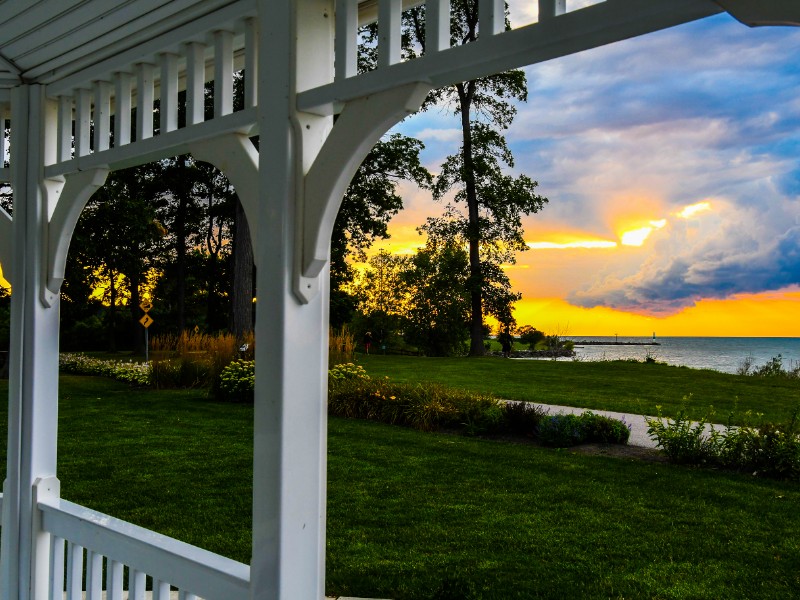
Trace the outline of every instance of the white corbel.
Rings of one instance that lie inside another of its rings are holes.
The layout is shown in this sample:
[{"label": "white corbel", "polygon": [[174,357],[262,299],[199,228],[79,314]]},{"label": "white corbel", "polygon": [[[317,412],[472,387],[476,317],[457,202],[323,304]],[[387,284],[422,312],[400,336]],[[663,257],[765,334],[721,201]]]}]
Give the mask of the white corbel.
[{"label": "white corbel", "polygon": [[45,279],[42,301],[45,306],[51,307],[57,298],[64,279],[66,260],[73,233],[79,217],[89,199],[105,182],[109,172],[108,168],[98,168],[67,175],[62,177],[43,180],[43,193],[49,207],[53,207],[47,226],[47,265],[44,273]]},{"label": "white corbel", "polygon": [[800,3],[795,0],[714,0],[736,19],[749,26],[789,25],[800,26]]},{"label": "white corbel", "polygon": [[211,164],[221,171],[228,179],[236,191],[241,202],[251,230],[251,237],[254,247],[254,258],[258,255],[256,251],[257,238],[252,229],[258,221],[259,173],[259,154],[254,145],[246,135],[233,133],[223,135],[189,144],[189,152],[197,160]]},{"label": "white corbel", "polygon": [[0,262],[3,266],[3,277],[8,281],[13,284],[11,271],[12,259],[12,218],[6,211],[0,208]]},{"label": "white corbel", "polygon": [[298,218],[299,229],[296,244],[296,252],[302,257],[295,278],[295,292],[301,302],[308,303],[319,291],[318,277],[329,258],[331,237],[335,221],[346,189],[362,161],[384,133],[408,115],[419,110],[431,87],[425,83],[412,83],[387,91],[354,100],[347,103],[317,156],[304,178],[304,191],[300,194],[302,205]]}]

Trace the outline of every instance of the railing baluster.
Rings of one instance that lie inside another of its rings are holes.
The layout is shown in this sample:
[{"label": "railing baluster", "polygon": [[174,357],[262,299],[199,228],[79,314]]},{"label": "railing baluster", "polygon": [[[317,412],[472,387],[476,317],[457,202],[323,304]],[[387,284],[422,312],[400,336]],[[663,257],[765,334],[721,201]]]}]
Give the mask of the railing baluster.
[{"label": "railing baluster", "polygon": [[60,96],[58,101],[59,105],[58,114],[58,153],[57,158],[59,162],[67,161],[71,159],[72,155],[72,139],[73,99],[69,96]]},{"label": "railing baluster", "polygon": [[244,107],[249,108],[257,105],[257,90],[258,54],[259,36],[257,20],[254,18],[246,19],[245,26],[245,74]]},{"label": "railing baluster", "polygon": [[128,600],[145,600],[146,582],[146,574],[134,569],[129,569],[129,593]]},{"label": "railing baluster", "polygon": [[102,583],[103,561],[103,555],[89,551],[87,558],[87,569],[86,578],[87,596],[86,600],[102,600]]},{"label": "railing baluster", "polygon": [[65,541],[62,537],[53,536],[51,540],[50,563],[50,572],[49,587],[51,600],[62,600],[63,596],[64,580],[64,551]]},{"label": "railing baluster", "polygon": [[89,90],[83,89],[77,90],[76,106],[76,123],[75,127],[76,147],[76,156],[85,156],[90,154],[91,109],[91,95]]},{"label": "railing baluster", "polygon": [[479,35],[488,36],[494,35],[500,33],[505,30],[505,0],[479,0]]},{"label": "railing baluster", "polygon": [[539,8],[539,21],[541,21],[561,15],[566,12],[566,0],[538,0]]},{"label": "railing baluster", "polygon": [[104,81],[97,81],[93,83],[94,99],[94,112],[93,116],[94,132],[94,151],[96,152],[108,149],[110,140],[110,110],[111,87],[109,83]]},{"label": "railing baluster", "polygon": [[0,169],[4,167],[6,151],[5,125],[6,117],[6,111],[4,105],[0,104]]},{"label": "railing baluster", "polygon": [[84,547],[70,543],[68,544],[67,570],[67,600],[82,600],[83,574],[83,569]]},{"label": "railing baluster", "polygon": [[132,77],[129,73],[123,72],[117,72],[115,75],[115,107],[114,146],[116,147],[129,144],[131,139],[131,120],[132,98]]},{"label": "railing baluster", "polygon": [[233,34],[228,31],[217,31],[214,35],[214,78],[214,116],[217,118],[233,112],[233,53],[232,48]]},{"label": "railing baluster", "polygon": [[170,600],[170,587],[169,583],[157,580],[153,580],[153,600]]},{"label": "railing baluster", "polygon": [[402,0],[379,0],[378,15],[378,30],[379,34],[378,51],[378,67],[385,67],[401,62],[401,26]]},{"label": "railing baluster", "polygon": [[154,82],[153,80],[154,66],[146,63],[139,63],[137,66],[137,107],[136,111],[137,117],[137,141],[139,141],[153,137],[153,115],[154,93]]},{"label": "railing baluster", "polygon": [[341,80],[357,75],[358,28],[358,0],[337,0],[335,18],[335,80]]},{"label": "railing baluster", "polygon": [[425,40],[425,47],[426,53],[431,53],[446,49],[450,47],[450,0],[426,0],[426,8],[425,15],[426,19]]},{"label": "railing baluster", "polygon": [[123,564],[108,558],[107,557],[106,566],[106,600],[122,600],[123,574]]},{"label": "railing baluster", "polygon": [[186,125],[192,125],[202,123],[204,119],[205,98],[204,94],[205,76],[205,46],[195,42],[184,45],[187,60],[186,87]]},{"label": "railing baluster", "polygon": [[178,128],[178,66],[177,62],[178,56],[171,53],[163,53],[160,57],[161,74],[160,77],[160,127],[161,133],[173,131]]}]

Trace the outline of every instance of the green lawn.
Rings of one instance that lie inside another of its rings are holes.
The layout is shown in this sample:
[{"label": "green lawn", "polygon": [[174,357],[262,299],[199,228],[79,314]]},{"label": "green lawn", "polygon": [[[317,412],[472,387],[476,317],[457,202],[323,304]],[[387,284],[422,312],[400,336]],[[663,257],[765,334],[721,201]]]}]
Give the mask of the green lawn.
[{"label": "green lawn", "polygon": [[[328,545],[327,591],[333,594],[402,599],[429,599],[443,585],[462,583],[475,590],[474,598],[713,598],[772,599],[798,597],[800,587],[800,485],[744,476],[544,449],[532,446],[420,432],[374,423],[331,419],[329,425]],[[130,390],[126,385],[99,378],[67,376],[61,378],[59,469],[63,497],[248,563],[250,554],[251,446],[252,407],[207,401],[203,392]],[[0,394],[6,397],[7,383],[0,380]]]},{"label": "green lawn", "polygon": [[695,417],[703,416],[710,405],[715,408],[717,421],[724,422],[731,410],[761,412],[767,421],[784,422],[800,403],[800,380],[746,377],[705,370],[635,362],[587,362],[540,360],[506,360],[494,357],[480,358],[432,358],[383,355],[358,355],[358,362],[373,376],[387,376],[396,381],[435,381],[447,385],[495,395],[501,398],[654,415],[657,406],[662,406],[665,415],[674,416],[679,409],[684,396],[692,395],[690,407]]}]

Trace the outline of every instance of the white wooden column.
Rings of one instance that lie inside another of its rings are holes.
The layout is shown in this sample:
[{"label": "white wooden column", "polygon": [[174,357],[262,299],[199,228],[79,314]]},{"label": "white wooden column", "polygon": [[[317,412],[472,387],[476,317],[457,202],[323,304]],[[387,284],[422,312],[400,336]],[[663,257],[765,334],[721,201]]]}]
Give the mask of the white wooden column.
[{"label": "white wooden column", "polygon": [[45,100],[43,86],[32,85],[15,88],[12,99],[15,117],[22,126],[14,128],[12,181],[14,193],[13,230],[15,280],[12,297],[9,387],[8,468],[4,491],[0,594],[3,598],[25,600],[44,598],[48,579],[49,536],[37,530],[38,513],[35,507],[34,483],[41,479],[55,482],[57,437],[58,387],[59,304],[57,298],[50,309],[42,304],[46,244],[44,235],[47,212],[42,188],[44,160],[55,160],[57,133],[57,105]]},{"label": "white wooden column", "polygon": [[301,304],[293,292],[297,206],[306,159],[315,156],[330,127],[330,118],[314,117],[303,119],[294,111],[296,88],[333,80],[333,2],[318,0],[276,3],[271,0],[258,0],[260,37],[258,86],[260,145],[260,211],[253,236],[258,242],[254,456],[253,547],[251,570],[251,598],[261,600],[320,600],[324,597],[327,418],[327,376],[328,276],[319,295],[307,304]]}]

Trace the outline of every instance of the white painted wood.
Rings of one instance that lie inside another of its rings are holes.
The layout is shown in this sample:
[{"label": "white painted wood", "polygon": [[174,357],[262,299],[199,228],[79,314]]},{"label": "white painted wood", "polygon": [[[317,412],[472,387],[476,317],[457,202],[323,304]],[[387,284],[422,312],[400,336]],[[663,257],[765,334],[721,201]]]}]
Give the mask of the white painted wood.
[{"label": "white painted wood", "polygon": [[87,553],[86,585],[87,589],[86,600],[103,600],[102,582],[103,564],[103,555],[89,549]]},{"label": "white painted wood", "polygon": [[187,126],[202,123],[204,119],[204,95],[205,73],[205,45],[198,43],[188,43],[184,49],[187,61],[186,74],[186,120]]},{"label": "white painted wood", "polygon": [[146,575],[144,572],[134,569],[130,569],[129,574],[129,593],[128,600],[145,600],[146,590]]},{"label": "white painted wood", "polygon": [[[64,560],[65,540],[56,536],[52,539],[51,548],[49,592],[49,600],[63,600],[64,572]],[[75,600],[68,596],[66,600]]]},{"label": "white painted wood", "polygon": [[[250,598],[254,600],[285,600],[324,598],[326,463],[326,412],[327,340],[327,282],[314,301],[302,306],[295,297],[291,274],[298,256],[295,250],[298,222],[294,219],[304,164],[311,165],[331,126],[330,120],[295,113],[294,90],[311,88],[333,78],[333,41],[332,20],[332,3],[313,0],[279,3],[269,0],[258,0],[261,36],[259,86],[259,119],[260,141],[259,180],[262,192],[255,236],[259,240],[257,282],[259,292],[256,325],[256,383],[254,415],[253,514],[253,543]],[[289,70],[275,56],[294,56]]]},{"label": "white painted wood", "polygon": [[[335,221],[347,186],[363,160],[382,135],[402,119],[419,109],[431,88],[423,84],[410,84],[404,87],[354,101],[346,106],[305,178],[305,196],[303,200],[303,251],[302,277],[316,279],[330,259],[330,241]],[[306,302],[312,298],[299,285],[298,292]]]},{"label": "white painted wood", "polygon": [[63,500],[39,503],[44,527],[48,531],[108,557],[114,562],[127,565],[144,572],[161,581],[168,581],[180,588],[197,590],[198,594],[208,600],[223,600],[242,597],[248,588],[249,574],[248,566],[185,543]]},{"label": "white painted wood", "polygon": [[13,284],[13,277],[12,270],[13,266],[12,253],[12,231],[13,227],[10,215],[0,207],[0,264],[2,264],[4,278]]},{"label": "white painted wood", "polygon": [[348,101],[409,83],[424,82],[436,88],[540,62],[670,27],[720,13],[722,9],[716,3],[692,0],[612,0],[569,12],[560,17],[529,25],[483,39],[480,44],[467,44],[350,78],[298,93],[298,109],[317,114],[332,114]]},{"label": "white painted wood", "polygon": [[566,12],[566,0],[538,0],[539,8],[539,14],[538,19],[541,21],[559,16]]},{"label": "white painted wood", "polygon": [[131,125],[132,103],[133,77],[129,72],[117,72],[114,74],[115,90],[115,111],[114,146],[117,147],[129,144],[131,140]]},{"label": "white painted wood", "polygon": [[256,114],[256,109],[245,109],[220,118],[211,120],[192,127],[188,127],[133,143],[126,146],[112,148],[101,153],[95,153],[88,156],[74,159],[65,163],[56,164],[45,168],[45,176],[51,179],[66,174],[100,168],[120,169],[139,165],[188,152],[188,148],[191,143],[230,133],[237,133],[250,136],[258,134]]},{"label": "white painted wood", "polygon": [[160,132],[163,133],[176,130],[178,127],[178,55],[170,53],[163,53],[160,57]]},{"label": "white painted wood", "polygon": [[153,134],[154,79],[154,65],[147,63],[140,63],[136,65],[137,77],[136,120],[137,142],[151,138]]},{"label": "white painted wood", "polygon": [[378,68],[385,67],[401,62],[401,22],[402,0],[379,0],[378,15]]},{"label": "white painted wood", "polygon": [[431,53],[440,51],[450,47],[450,0],[426,0],[425,20],[425,49],[426,53]]},{"label": "white painted wood", "polygon": [[91,94],[89,90],[83,89],[78,89],[76,95],[75,143],[77,156],[85,156],[89,154],[91,150],[90,145],[91,141],[90,137],[91,131]]},{"label": "white painted wood", "polygon": [[69,542],[68,548],[67,579],[66,586],[67,600],[82,600],[84,557],[84,547]]},{"label": "white painted wood", "polygon": [[70,96],[59,96],[59,103],[58,130],[58,162],[69,160],[72,156],[72,148],[73,138],[72,134],[73,128],[73,98]]},{"label": "white painted wood", "polygon": [[106,561],[106,600],[122,600],[123,586],[123,564],[117,561],[113,560],[109,557]]},{"label": "white painted wood", "polygon": [[156,579],[154,579],[153,584],[153,600],[170,600],[170,584]]},{"label": "white painted wood", "polygon": [[336,4],[335,25],[335,79],[343,79],[351,77],[357,74],[358,32],[358,0],[338,0]]},{"label": "white painted wood", "polygon": [[16,87],[12,97],[14,112],[12,179],[14,187],[13,251],[15,286],[12,301],[10,357],[8,452],[7,480],[4,492],[4,525],[2,533],[2,591],[15,600],[45,599],[49,581],[49,535],[42,532],[35,508],[35,494],[48,495],[43,488],[35,489],[35,482],[46,479],[51,493],[55,486],[58,403],[58,341],[59,331],[58,304],[46,309],[39,300],[43,282],[43,227],[46,220],[40,174],[45,155],[49,153],[45,131],[57,132],[56,111],[47,110],[42,86]]},{"label": "white painted wood", "polygon": [[[243,207],[248,223],[252,229],[254,224],[258,222],[259,185],[258,181],[259,163],[259,154],[247,135],[231,133],[199,141],[188,146],[189,151],[195,159],[212,164],[226,176],[235,189]],[[258,240],[255,231],[250,231],[256,259]]]},{"label": "white painted wood", "polygon": [[6,158],[7,144],[5,133],[7,114],[6,106],[4,104],[0,104],[0,168],[4,168],[4,163]]},{"label": "white painted wood", "polygon": [[479,29],[478,34],[481,39],[501,33],[505,28],[505,0],[479,0]]},{"label": "white painted wood", "polygon": [[111,133],[110,128],[111,106],[111,84],[104,81],[98,81],[93,84],[94,100],[94,111],[93,115],[94,133],[94,144],[93,148],[95,152],[106,150],[110,147],[110,137]]},{"label": "white painted wood", "polygon": [[230,31],[215,31],[214,38],[214,116],[217,118],[233,112],[233,52],[232,47],[233,35]]},{"label": "white painted wood", "polygon": [[[254,4],[248,1],[229,2],[231,0],[219,0],[218,4],[224,5],[218,10],[206,14],[209,5],[198,5],[197,0],[173,0],[171,4],[176,7],[194,5],[182,11],[186,14],[182,18],[168,19],[160,23],[158,30],[164,33],[156,34],[151,30],[138,31],[106,48],[105,57],[101,59],[97,53],[90,53],[85,57],[75,57],[85,65],[78,70],[48,78],[48,96],[58,95],[80,86],[93,79],[106,79],[118,71],[132,71],[134,65],[140,62],[153,62],[161,52],[170,51],[180,54],[180,48],[185,43],[204,40],[208,32],[220,29],[235,30],[236,24],[245,18],[255,15]],[[38,67],[30,72],[35,76],[42,74],[42,70]],[[185,18],[195,14],[193,19]]]},{"label": "white painted wood", "polygon": [[68,250],[76,224],[84,207],[92,195],[104,184],[109,173],[108,169],[100,168],[81,171],[68,175],[56,191],[53,209],[46,228],[47,242],[47,263],[45,301],[49,306],[58,294],[63,281]]},{"label": "white painted wood", "polygon": [[800,25],[800,5],[794,0],[718,0],[720,5],[739,21],[749,26],[791,25],[796,26]]},{"label": "white painted wood", "polygon": [[244,98],[244,107],[248,108],[257,106],[257,92],[258,52],[259,38],[258,23],[256,18],[248,18],[245,23],[245,61],[244,65],[245,75]]}]

